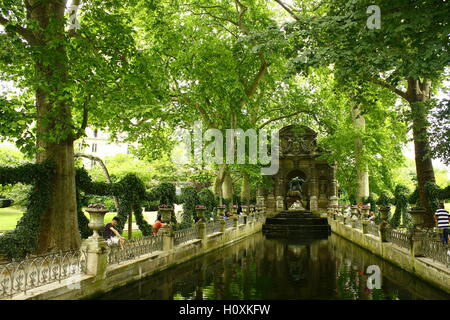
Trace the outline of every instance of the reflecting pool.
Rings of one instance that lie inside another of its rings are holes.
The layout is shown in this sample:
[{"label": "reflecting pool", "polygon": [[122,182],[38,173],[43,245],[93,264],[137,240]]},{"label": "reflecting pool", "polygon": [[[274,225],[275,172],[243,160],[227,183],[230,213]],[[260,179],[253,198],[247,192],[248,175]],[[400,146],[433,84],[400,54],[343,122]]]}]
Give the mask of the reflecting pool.
[{"label": "reflecting pool", "polygon": [[231,246],[217,250],[201,257],[103,295],[98,299],[212,299],[216,300],[227,299],[339,299],[371,300],[382,299],[450,299],[450,295],[437,289],[395,266],[381,259],[367,251],[334,234],[325,240],[278,240],[266,239],[260,232]]}]

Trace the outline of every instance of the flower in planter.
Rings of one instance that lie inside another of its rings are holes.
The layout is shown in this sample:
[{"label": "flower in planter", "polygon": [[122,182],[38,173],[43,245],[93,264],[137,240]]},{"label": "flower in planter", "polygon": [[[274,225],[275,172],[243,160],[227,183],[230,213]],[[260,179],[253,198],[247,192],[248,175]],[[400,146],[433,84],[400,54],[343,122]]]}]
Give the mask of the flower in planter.
[{"label": "flower in planter", "polygon": [[160,204],[158,207],[162,209],[172,209],[172,206],[168,204]]},{"label": "flower in planter", "polygon": [[238,206],[237,205],[233,205],[233,208],[238,208]]},{"label": "flower in planter", "polygon": [[226,205],[220,205],[216,207],[220,209],[225,209],[226,207]]},{"label": "flower in planter", "polygon": [[88,207],[90,209],[102,210],[106,210],[106,206],[104,204],[100,203],[96,203],[94,204],[89,204]]},{"label": "flower in planter", "polygon": [[206,209],[206,206],[202,205],[196,205],[196,207],[194,208],[199,209]]}]

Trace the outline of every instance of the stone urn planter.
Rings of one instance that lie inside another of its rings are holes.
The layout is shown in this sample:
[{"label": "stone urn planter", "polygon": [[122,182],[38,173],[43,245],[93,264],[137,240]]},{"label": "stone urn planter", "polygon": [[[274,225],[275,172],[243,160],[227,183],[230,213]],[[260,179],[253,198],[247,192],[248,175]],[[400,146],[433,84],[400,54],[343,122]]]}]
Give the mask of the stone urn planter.
[{"label": "stone urn planter", "polygon": [[225,205],[219,205],[217,208],[217,218],[220,219],[224,216],[224,214],[226,207]]},{"label": "stone urn planter", "polygon": [[206,207],[203,205],[197,205],[195,208],[197,219],[198,217],[198,221],[204,221],[205,219],[205,215]]},{"label": "stone urn planter", "polygon": [[92,231],[93,229],[93,235],[89,238],[99,238],[100,236],[99,232],[103,231],[104,225],[104,220],[105,214],[109,212],[106,208],[102,208],[100,207],[98,208],[91,207],[85,210],[90,214],[90,218],[88,226]]},{"label": "stone urn planter", "polygon": [[170,205],[160,205],[158,208],[158,212],[161,217],[162,222],[167,224],[170,223],[173,210],[173,207]]},{"label": "stone urn planter", "polygon": [[356,224],[359,219],[357,219],[359,218],[355,215],[351,217],[351,224],[352,228],[356,228]]},{"label": "stone urn planter", "polygon": [[352,206],[351,209],[351,215],[354,216],[358,217],[359,215],[359,213],[358,206]]},{"label": "stone urn planter", "polygon": [[238,209],[237,205],[233,205],[231,209],[232,214],[235,215],[237,214],[237,207]]},{"label": "stone urn planter", "polygon": [[427,211],[423,208],[417,207],[413,207],[415,208],[411,208],[409,212],[412,218],[412,223],[415,229],[416,228],[420,228],[423,224],[423,219],[426,212]]},{"label": "stone urn planter", "polygon": [[370,207],[365,205],[366,206],[362,206],[361,210],[362,214],[362,218],[365,219],[367,219],[369,217]]}]

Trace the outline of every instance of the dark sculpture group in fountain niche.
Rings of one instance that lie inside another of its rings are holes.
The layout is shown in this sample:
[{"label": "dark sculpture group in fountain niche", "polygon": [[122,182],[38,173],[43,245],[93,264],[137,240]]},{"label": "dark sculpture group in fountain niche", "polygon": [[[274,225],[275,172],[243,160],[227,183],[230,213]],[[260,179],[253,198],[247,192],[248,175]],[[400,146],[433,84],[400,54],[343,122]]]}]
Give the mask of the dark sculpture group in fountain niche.
[{"label": "dark sculpture group in fountain niche", "polygon": [[302,191],[302,185],[305,181],[305,180],[297,176],[296,175],[289,183],[289,190],[287,194],[286,198],[289,198],[294,199],[295,203],[294,201],[293,208],[298,209],[304,210],[305,209],[305,205],[302,200],[303,200]]},{"label": "dark sculpture group in fountain niche", "polygon": [[280,141],[280,152],[279,171],[275,175],[265,178],[273,181],[265,185],[271,185],[272,187],[268,189],[261,186],[258,189],[258,203],[266,206],[267,210],[276,211],[287,210],[292,207],[299,208],[299,205],[312,212],[326,212],[326,208],[330,205],[337,205],[337,193],[336,170],[335,165],[330,165],[324,160],[318,160],[324,151],[317,144],[316,139],[317,133],[308,127],[299,125],[291,125],[281,129],[279,133]]}]

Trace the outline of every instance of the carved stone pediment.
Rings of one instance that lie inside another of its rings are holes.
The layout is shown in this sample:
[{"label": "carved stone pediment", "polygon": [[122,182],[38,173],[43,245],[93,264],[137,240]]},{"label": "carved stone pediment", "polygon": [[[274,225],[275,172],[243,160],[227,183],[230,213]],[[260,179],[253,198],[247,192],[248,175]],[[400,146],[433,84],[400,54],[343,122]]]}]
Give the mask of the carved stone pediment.
[{"label": "carved stone pediment", "polygon": [[316,133],[311,129],[305,126],[293,125],[283,128],[280,132],[280,150],[281,156],[308,156],[318,151],[316,140]]}]

